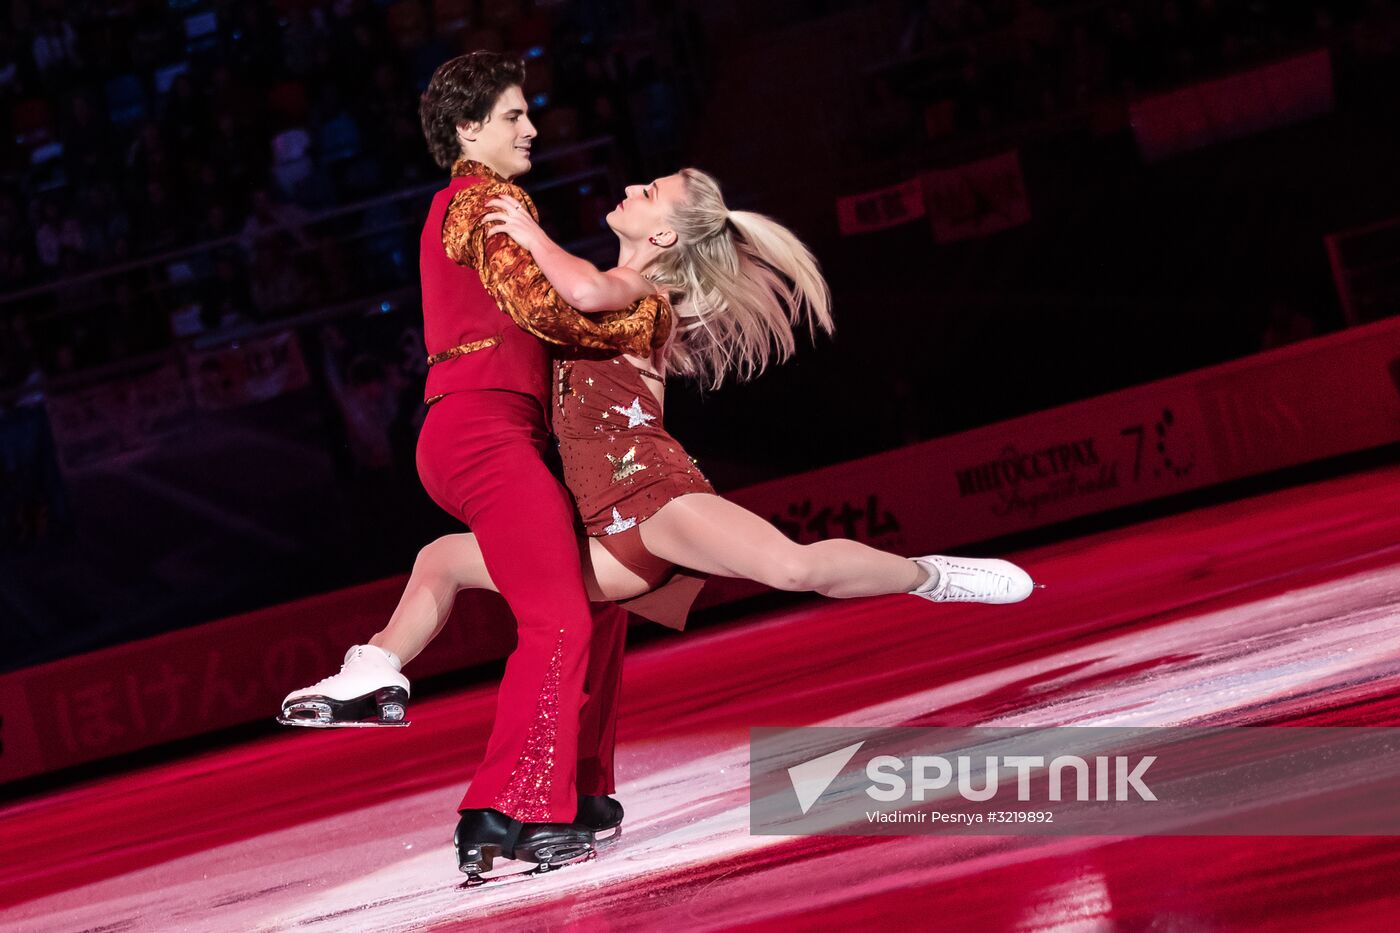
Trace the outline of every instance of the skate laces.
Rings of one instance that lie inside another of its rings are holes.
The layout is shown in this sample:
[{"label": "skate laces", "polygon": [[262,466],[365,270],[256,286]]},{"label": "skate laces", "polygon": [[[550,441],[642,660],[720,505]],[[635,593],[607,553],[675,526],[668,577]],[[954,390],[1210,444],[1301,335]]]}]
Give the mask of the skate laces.
[{"label": "skate laces", "polygon": [[1012,581],[1010,577],[989,568],[965,565],[941,556],[929,557],[929,562],[938,570],[940,578],[937,584],[930,590],[922,594],[935,601],[973,599],[1004,595],[1010,592]]},{"label": "skate laces", "polygon": [[[991,595],[1004,595],[1009,592],[1011,582],[1008,577],[990,570],[982,569],[956,574],[965,579],[969,577],[984,584],[980,590],[966,584],[958,582],[952,574],[949,575],[948,587],[944,595],[949,598],[972,597]],[[956,593],[952,592],[956,588]]]},{"label": "skate laces", "polygon": [[327,685],[338,679],[345,671],[346,664],[342,664],[341,669],[335,674],[323,678],[306,689],[316,689]]},{"label": "skate laces", "polygon": [[337,673],[323,678],[307,689],[315,689],[327,685],[341,676],[351,664],[366,657],[365,646],[357,645],[348,650],[342,665]]},{"label": "skate laces", "polygon": [[353,646],[347,652],[342,668],[355,660],[364,659],[371,663],[382,664],[391,668],[396,672],[402,672],[402,661],[397,654],[371,644]]}]

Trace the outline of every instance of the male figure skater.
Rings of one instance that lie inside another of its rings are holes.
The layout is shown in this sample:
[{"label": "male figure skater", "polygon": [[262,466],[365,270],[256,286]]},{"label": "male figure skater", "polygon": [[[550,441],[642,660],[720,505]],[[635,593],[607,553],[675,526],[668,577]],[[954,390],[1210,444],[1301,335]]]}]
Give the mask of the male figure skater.
[{"label": "male figure skater", "polygon": [[488,749],[461,804],[456,838],[459,865],[474,881],[497,854],[539,863],[543,869],[591,855],[595,832],[620,824],[622,807],[610,798],[612,736],[599,728],[611,719],[601,707],[616,701],[616,683],[585,683],[591,651],[603,660],[624,636],[626,615],[614,606],[599,607],[595,625],[585,591],[571,499],[543,462],[552,367],[549,343],[604,355],[636,351],[639,334],[650,335],[663,308],[654,297],[624,310],[585,317],[562,302],[527,252],[505,234],[491,235],[484,221],[490,199],[508,193],[535,215],[529,196],[508,181],[528,171],[535,132],[521,88],[525,74],[521,61],[490,52],[474,52],[439,66],[420,101],[420,117],[429,147],[438,165],[451,170],[451,181],[434,198],[422,231],[420,260],[425,334],[430,366],[426,391],[429,408],[416,452],[420,477],[433,500],[467,524],[479,539],[486,568],[518,620],[518,646],[507,661]]}]

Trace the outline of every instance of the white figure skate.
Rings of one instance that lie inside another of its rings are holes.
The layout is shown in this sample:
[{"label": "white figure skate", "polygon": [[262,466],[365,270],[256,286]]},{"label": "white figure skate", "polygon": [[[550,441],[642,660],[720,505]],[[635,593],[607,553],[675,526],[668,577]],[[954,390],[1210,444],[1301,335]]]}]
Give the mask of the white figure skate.
[{"label": "white figure skate", "polygon": [[935,602],[972,602],[990,604],[1003,604],[1019,602],[1027,598],[1037,586],[1026,572],[1012,562],[996,559],[982,559],[937,555],[931,555],[912,559],[929,571],[929,580],[910,593]]},{"label": "white figure skate", "polygon": [[410,690],[407,678],[400,673],[401,664],[395,655],[372,645],[356,645],[349,649],[339,673],[321,680],[313,686],[292,692],[284,700],[278,722],[287,725],[322,728],[351,727],[408,726],[405,716]]}]

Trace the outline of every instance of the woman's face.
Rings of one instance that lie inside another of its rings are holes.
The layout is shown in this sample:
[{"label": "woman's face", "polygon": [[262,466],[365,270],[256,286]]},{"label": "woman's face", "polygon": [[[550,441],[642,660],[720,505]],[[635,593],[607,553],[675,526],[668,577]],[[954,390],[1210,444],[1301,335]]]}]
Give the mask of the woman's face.
[{"label": "woman's face", "polygon": [[649,184],[628,186],[625,190],[626,196],[606,217],[607,224],[619,237],[639,241],[654,237],[663,237],[674,234],[670,218],[673,209],[685,201],[685,182],[681,175],[675,174],[656,179]]}]

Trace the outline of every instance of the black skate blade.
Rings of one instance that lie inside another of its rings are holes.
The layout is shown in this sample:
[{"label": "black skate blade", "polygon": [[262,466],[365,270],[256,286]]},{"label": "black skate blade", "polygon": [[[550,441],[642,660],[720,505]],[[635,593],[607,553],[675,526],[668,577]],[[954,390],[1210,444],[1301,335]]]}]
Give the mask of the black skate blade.
[{"label": "black skate blade", "polygon": [[404,719],[407,694],[402,688],[388,687],[363,696],[345,700],[316,695],[304,696],[284,707],[277,721],[282,724],[318,728],[405,726],[410,722]]},{"label": "black skate blade", "polygon": [[[609,830],[603,830],[595,834],[595,846],[600,850],[610,847],[618,841],[622,834],[622,827],[619,825]],[[600,833],[608,833],[606,836]]]},{"label": "black skate blade", "polygon": [[[597,856],[596,850],[589,852],[584,856],[556,863],[548,863],[534,864],[520,860],[501,859],[504,864],[499,865],[490,872],[471,876],[465,881],[456,886],[460,890],[467,890],[490,884],[497,886],[524,881],[529,878],[544,875],[549,875],[567,868],[594,860]],[[523,870],[517,866],[530,865],[528,869]]]},{"label": "black skate blade", "polygon": [[362,721],[345,721],[306,719],[295,719],[282,716],[278,716],[275,721],[282,725],[322,729],[347,728],[379,728],[406,727],[411,725],[411,721],[380,721],[376,720]]}]

